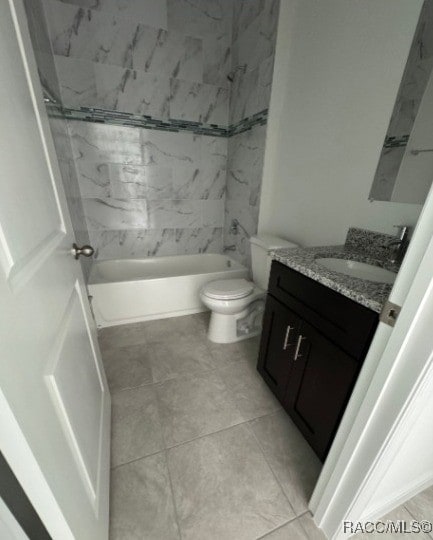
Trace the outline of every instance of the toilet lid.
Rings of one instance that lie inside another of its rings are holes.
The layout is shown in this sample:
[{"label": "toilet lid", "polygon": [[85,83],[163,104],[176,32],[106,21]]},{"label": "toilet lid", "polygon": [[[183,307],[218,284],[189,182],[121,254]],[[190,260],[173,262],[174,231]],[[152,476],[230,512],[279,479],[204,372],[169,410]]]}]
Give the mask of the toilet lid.
[{"label": "toilet lid", "polygon": [[207,296],[211,298],[226,300],[238,299],[247,296],[252,292],[254,287],[253,283],[244,279],[226,279],[222,280],[219,280],[208,283],[203,289],[203,293]]}]

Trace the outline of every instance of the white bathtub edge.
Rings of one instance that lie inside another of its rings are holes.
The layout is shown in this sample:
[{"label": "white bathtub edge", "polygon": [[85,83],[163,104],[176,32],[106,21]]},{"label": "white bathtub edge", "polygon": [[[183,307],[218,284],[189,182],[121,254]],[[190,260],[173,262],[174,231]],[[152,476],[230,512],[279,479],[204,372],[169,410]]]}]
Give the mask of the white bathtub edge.
[{"label": "white bathtub edge", "polygon": [[[235,269],[231,268],[209,272],[177,276],[124,281],[117,281],[88,284],[89,293],[92,298],[92,307],[96,323],[99,328],[188,315],[203,312],[207,310],[200,298],[200,290],[207,283],[217,279],[244,278],[248,279],[248,269],[242,266]],[[190,261],[195,264],[191,268],[191,272],[197,272],[200,259],[196,257]]]}]

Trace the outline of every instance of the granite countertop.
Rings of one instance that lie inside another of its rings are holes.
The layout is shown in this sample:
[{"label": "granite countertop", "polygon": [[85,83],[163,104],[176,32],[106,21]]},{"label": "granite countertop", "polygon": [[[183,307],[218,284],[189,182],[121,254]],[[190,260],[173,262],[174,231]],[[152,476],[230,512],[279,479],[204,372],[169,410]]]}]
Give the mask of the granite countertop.
[{"label": "granite countertop", "polygon": [[275,250],[272,254],[273,259],[338,292],[360,304],[380,314],[384,303],[390,294],[392,285],[364,280],[329,270],[316,262],[316,258],[327,257],[333,257],[343,259],[349,259],[376,265],[392,271],[397,272],[398,268],[383,257],[375,257],[370,254],[366,254],[364,250],[351,246],[346,245],[342,246],[326,246],[306,248],[288,248]]}]

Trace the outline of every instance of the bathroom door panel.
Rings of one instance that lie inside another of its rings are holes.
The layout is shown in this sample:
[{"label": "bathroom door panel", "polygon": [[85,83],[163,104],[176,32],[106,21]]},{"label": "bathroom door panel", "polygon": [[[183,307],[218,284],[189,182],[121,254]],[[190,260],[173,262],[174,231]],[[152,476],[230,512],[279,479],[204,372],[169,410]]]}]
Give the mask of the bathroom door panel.
[{"label": "bathroom door panel", "polygon": [[74,238],[32,50],[22,0],[0,2],[0,62],[2,77],[0,88],[0,337],[1,346],[0,367],[0,444],[5,457],[52,537],[61,539],[100,540],[108,538],[108,500],[110,399],[80,265],[72,256],[71,249]]}]

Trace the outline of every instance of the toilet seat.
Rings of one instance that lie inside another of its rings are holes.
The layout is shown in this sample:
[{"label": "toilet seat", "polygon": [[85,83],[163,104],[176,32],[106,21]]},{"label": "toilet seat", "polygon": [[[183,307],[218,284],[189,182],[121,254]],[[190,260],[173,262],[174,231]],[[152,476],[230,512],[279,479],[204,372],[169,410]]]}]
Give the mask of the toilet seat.
[{"label": "toilet seat", "polygon": [[224,300],[232,300],[244,298],[251,294],[254,288],[254,284],[246,279],[226,279],[222,280],[217,280],[206,284],[202,290],[202,293],[206,296],[210,298]]}]

